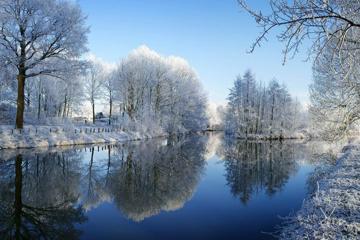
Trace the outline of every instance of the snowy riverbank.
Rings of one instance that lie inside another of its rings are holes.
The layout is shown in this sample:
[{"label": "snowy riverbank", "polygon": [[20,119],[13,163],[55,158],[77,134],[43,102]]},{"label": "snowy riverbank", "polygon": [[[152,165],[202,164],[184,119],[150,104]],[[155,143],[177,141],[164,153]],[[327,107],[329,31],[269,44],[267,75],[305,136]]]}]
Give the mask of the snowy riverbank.
[{"label": "snowy riverbank", "polygon": [[29,148],[40,147],[63,146],[88,144],[107,143],[115,143],[124,141],[146,139],[153,137],[157,137],[164,136],[164,133],[143,133],[139,131],[124,131],[118,128],[112,128],[105,126],[32,126],[34,125],[25,126],[23,130],[16,130],[9,126],[2,125],[0,128],[0,149]]},{"label": "snowy riverbank", "polygon": [[297,132],[281,134],[271,134],[273,135],[267,134],[249,134],[247,137],[243,136],[236,136],[237,139],[246,140],[285,140],[304,139],[311,139],[311,135],[306,132],[307,131],[303,131],[301,132]]},{"label": "snowy riverbank", "polygon": [[281,239],[359,239],[360,235],[360,142],[343,147],[343,150],[338,159],[336,165],[323,169],[319,169],[314,173],[322,176],[316,185],[316,190],[309,199],[306,199],[301,209],[294,217],[290,219],[289,224],[285,227],[280,235]]}]

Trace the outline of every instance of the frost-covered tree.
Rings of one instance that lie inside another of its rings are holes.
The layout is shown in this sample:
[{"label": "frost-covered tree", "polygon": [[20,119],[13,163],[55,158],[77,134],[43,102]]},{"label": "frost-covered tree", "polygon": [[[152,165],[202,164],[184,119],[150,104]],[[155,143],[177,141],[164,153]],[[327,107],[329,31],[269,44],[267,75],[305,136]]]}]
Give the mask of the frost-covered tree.
[{"label": "frost-covered tree", "polygon": [[134,120],[137,119],[139,120],[154,111],[152,102],[157,96],[154,87],[157,81],[162,81],[163,73],[162,75],[163,60],[160,55],[144,46],[143,46],[130,53],[128,57],[124,59],[118,68],[117,75],[117,81],[116,81],[118,92],[121,96],[125,111],[130,119]]},{"label": "frost-covered tree", "polygon": [[83,83],[85,98],[89,101],[91,105],[92,115],[92,122],[95,123],[95,108],[96,100],[97,100],[102,97],[104,86],[105,73],[103,67],[103,66],[98,63],[94,62],[90,62],[89,67],[84,77],[84,83]]},{"label": "frost-covered tree", "polygon": [[15,101],[14,95],[14,91],[16,87],[15,84],[15,83],[12,79],[17,77],[13,74],[13,69],[12,69],[9,67],[2,67],[0,73],[0,103],[11,103]]},{"label": "frost-covered tree", "polygon": [[34,77],[42,75],[49,75],[56,76],[58,73],[67,71],[70,65],[64,63],[70,61],[74,63],[86,49],[87,35],[88,29],[85,25],[85,18],[78,5],[66,0],[2,0],[0,3],[0,66],[3,68],[10,68],[16,72],[17,84],[17,101],[16,128],[22,128],[24,120],[23,116],[25,107],[25,85],[28,79]]},{"label": "frost-covered tree", "polygon": [[334,48],[327,48],[317,59],[314,64],[314,81],[310,89],[311,102],[310,111],[315,128],[321,136],[328,140],[334,140],[346,136],[357,124],[360,118],[359,103],[360,105],[360,86],[359,49],[354,48],[354,43],[348,43],[344,45],[353,50],[342,50],[340,54],[334,54]]},{"label": "frost-covered tree", "polygon": [[256,135],[264,135],[273,138],[283,138],[286,134],[290,134],[298,128],[298,123],[293,119],[300,116],[294,109],[295,102],[292,99],[285,86],[281,86],[276,79],[271,81],[265,89],[262,84],[257,83],[254,77],[250,71],[247,71],[243,77],[239,77],[235,80],[233,88],[231,88],[228,98],[228,105],[225,113],[224,126],[226,132],[230,134],[234,134],[238,137],[245,138]]},{"label": "frost-covered tree", "polygon": [[203,91],[202,87],[196,74],[190,66],[184,59],[176,57],[171,57],[167,59],[170,67],[168,75],[167,87],[164,95],[168,95],[168,102],[170,105],[163,107],[164,111],[168,116],[167,128],[171,131],[176,131],[182,128],[185,130],[198,130],[205,129],[208,123],[206,112],[207,99]]},{"label": "frost-covered tree", "polygon": [[111,122],[113,114],[114,94],[115,82],[116,76],[116,72],[114,71],[109,73],[104,77],[103,85],[104,93],[109,105],[109,124],[110,126]]},{"label": "frost-covered tree", "polygon": [[129,54],[119,65],[116,71],[114,80],[115,92],[115,99],[121,103],[124,121],[136,123],[140,123],[151,131],[158,130],[163,130],[169,132],[173,132],[205,129],[207,124],[207,117],[206,112],[207,100],[205,96],[196,73],[184,59],[176,57],[164,57],[144,46],[143,45]]},{"label": "frost-covered tree", "polygon": [[51,117],[61,118],[65,118],[70,117],[71,113],[73,109],[77,109],[81,104],[81,100],[83,93],[81,86],[80,78],[76,75],[68,74],[72,76],[70,76],[65,79],[55,78],[48,76],[39,76],[32,79],[28,82],[27,86],[31,86],[33,90],[30,96],[31,106],[26,106],[27,110],[28,117],[33,119],[37,118],[39,120]]},{"label": "frost-covered tree", "polygon": [[239,4],[254,17],[258,24],[263,30],[253,45],[251,51],[263,41],[273,29],[279,28],[278,40],[285,43],[284,51],[284,57],[296,55],[304,41],[310,41],[309,48],[309,56],[316,56],[313,69],[314,75],[314,81],[310,90],[311,97],[310,116],[313,123],[313,128],[323,137],[329,140],[334,140],[347,135],[357,124],[360,116],[358,108],[359,102],[359,66],[360,32],[359,1],[294,0],[296,1],[270,0],[271,9],[268,14],[253,10],[247,5],[245,0],[238,0]]},{"label": "frost-covered tree", "polygon": [[278,0],[270,0],[269,4],[271,8],[269,13],[264,14],[264,12],[252,9],[246,2],[246,0],[238,0],[239,5],[248,12],[255,19],[257,23],[263,30],[252,46],[251,52],[267,38],[271,31],[275,31],[276,27],[280,30],[277,36],[279,40],[285,44],[283,52],[285,61],[288,56],[292,57],[298,52],[303,42],[310,38],[311,42],[309,49],[310,53],[318,55],[326,48],[331,47],[337,52],[342,51],[344,43],[348,43],[359,42],[358,38],[352,33],[360,31],[360,18],[358,12],[360,6],[360,2],[356,0],[347,1],[337,0],[332,1],[326,0],[296,0],[292,1]]}]

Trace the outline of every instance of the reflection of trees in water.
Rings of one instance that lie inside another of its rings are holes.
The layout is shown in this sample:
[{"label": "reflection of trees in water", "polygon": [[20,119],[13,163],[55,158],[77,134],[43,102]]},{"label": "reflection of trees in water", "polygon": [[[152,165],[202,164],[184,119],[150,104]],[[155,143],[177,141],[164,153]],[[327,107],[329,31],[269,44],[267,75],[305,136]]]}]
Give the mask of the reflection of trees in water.
[{"label": "reflection of trees in water", "polygon": [[81,232],[75,229],[75,225],[86,220],[84,212],[104,202],[113,200],[126,216],[134,220],[138,221],[158,213],[162,210],[172,210],[182,207],[184,203],[190,199],[195,189],[205,162],[203,156],[206,140],[200,137],[157,141],[155,140],[137,143],[130,143],[114,146],[61,149],[35,153],[30,150],[0,154],[0,158],[8,160],[0,163],[0,239],[20,238],[25,239],[75,239],[80,237]]},{"label": "reflection of trees in water", "polygon": [[81,233],[75,229],[74,224],[84,222],[85,218],[81,207],[74,207],[77,200],[78,196],[75,190],[78,183],[79,175],[74,169],[76,169],[76,155],[72,152],[67,152],[33,155],[30,151],[25,154],[18,154],[15,158],[0,164],[0,239],[78,239]]},{"label": "reflection of trees in water", "polygon": [[122,211],[127,217],[136,221],[140,221],[147,217],[158,214],[162,210],[168,211],[180,208],[191,198],[198,182],[205,163],[203,155],[205,147],[205,143],[198,137],[193,137],[182,140],[168,140],[167,145],[162,145],[155,142],[147,142],[136,146],[134,145],[129,146],[126,152],[121,156],[124,160],[120,167],[111,172],[111,190],[113,194],[115,202]]},{"label": "reflection of trees in water", "polygon": [[240,198],[243,203],[246,203],[254,193],[264,190],[270,196],[281,190],[287,181],[291,174],[296,173],[298,166],[296,160],[301,159],[305,157],[305,146],[301,144],[297,144],[293,142],[268,141],[260,142],[239,141],[235,142],[229,141],[224,141],[223,145],[218,153],[223,157],[226,170],[226,178],[232,193]]},{"label": "reflection of trees in water", "polygon": [[[87,150],[88,154],[84,159],[83,165],[81,167],[81,174],[82,172],[81,181],[81,199],[83,206],[86,210],[90,210],[95,207],[99,204],[105,201],[111,201],[111,196],[109,195],[108,182],[108,176],[110,169],[110,165],[112,158],[111,153],[113,150],[113,146],[104,146],[100,147],[91,147]],[[97,154],[100,152],[102,155],[100,158]]]}]

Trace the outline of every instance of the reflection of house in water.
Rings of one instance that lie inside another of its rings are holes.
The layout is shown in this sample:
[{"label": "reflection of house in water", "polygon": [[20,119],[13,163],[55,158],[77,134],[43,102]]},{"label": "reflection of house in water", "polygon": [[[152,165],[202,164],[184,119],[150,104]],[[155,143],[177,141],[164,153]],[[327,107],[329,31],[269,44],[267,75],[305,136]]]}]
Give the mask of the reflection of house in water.
[{"label": "reflection of house in water", "polygon": [[251,198],[251,195],[257,192],[264,191],[270,196],[281,190],[291,175],[297,172],[298,165],[297,160],[303,159],[306,152],[305,145],[299,143],[275,141],[252,142],[246,141],[224,141],[223,145],[219,151],[219,155],[223,158],[226,170],[226,178],[232,193],[240,198],[244,204]]}]

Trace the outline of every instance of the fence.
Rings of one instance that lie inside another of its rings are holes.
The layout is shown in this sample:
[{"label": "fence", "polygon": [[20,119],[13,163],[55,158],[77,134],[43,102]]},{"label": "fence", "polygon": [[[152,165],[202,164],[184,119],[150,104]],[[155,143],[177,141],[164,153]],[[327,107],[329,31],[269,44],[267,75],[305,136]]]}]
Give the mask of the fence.
[{"label": "fence", "polygon": [[3,134],[12,134],[10,135],[19,134],[32,134],[49,133],[53,134],[60,133],[66,133],[83,134],[104,133],[116,132],[120,132],[124,130],[122,127],[78,127],[71,130],[63,128],[55,127],[44,127],[38,126],[40,127],[35,127],[20,129],[0,129],[0,133]]}]

